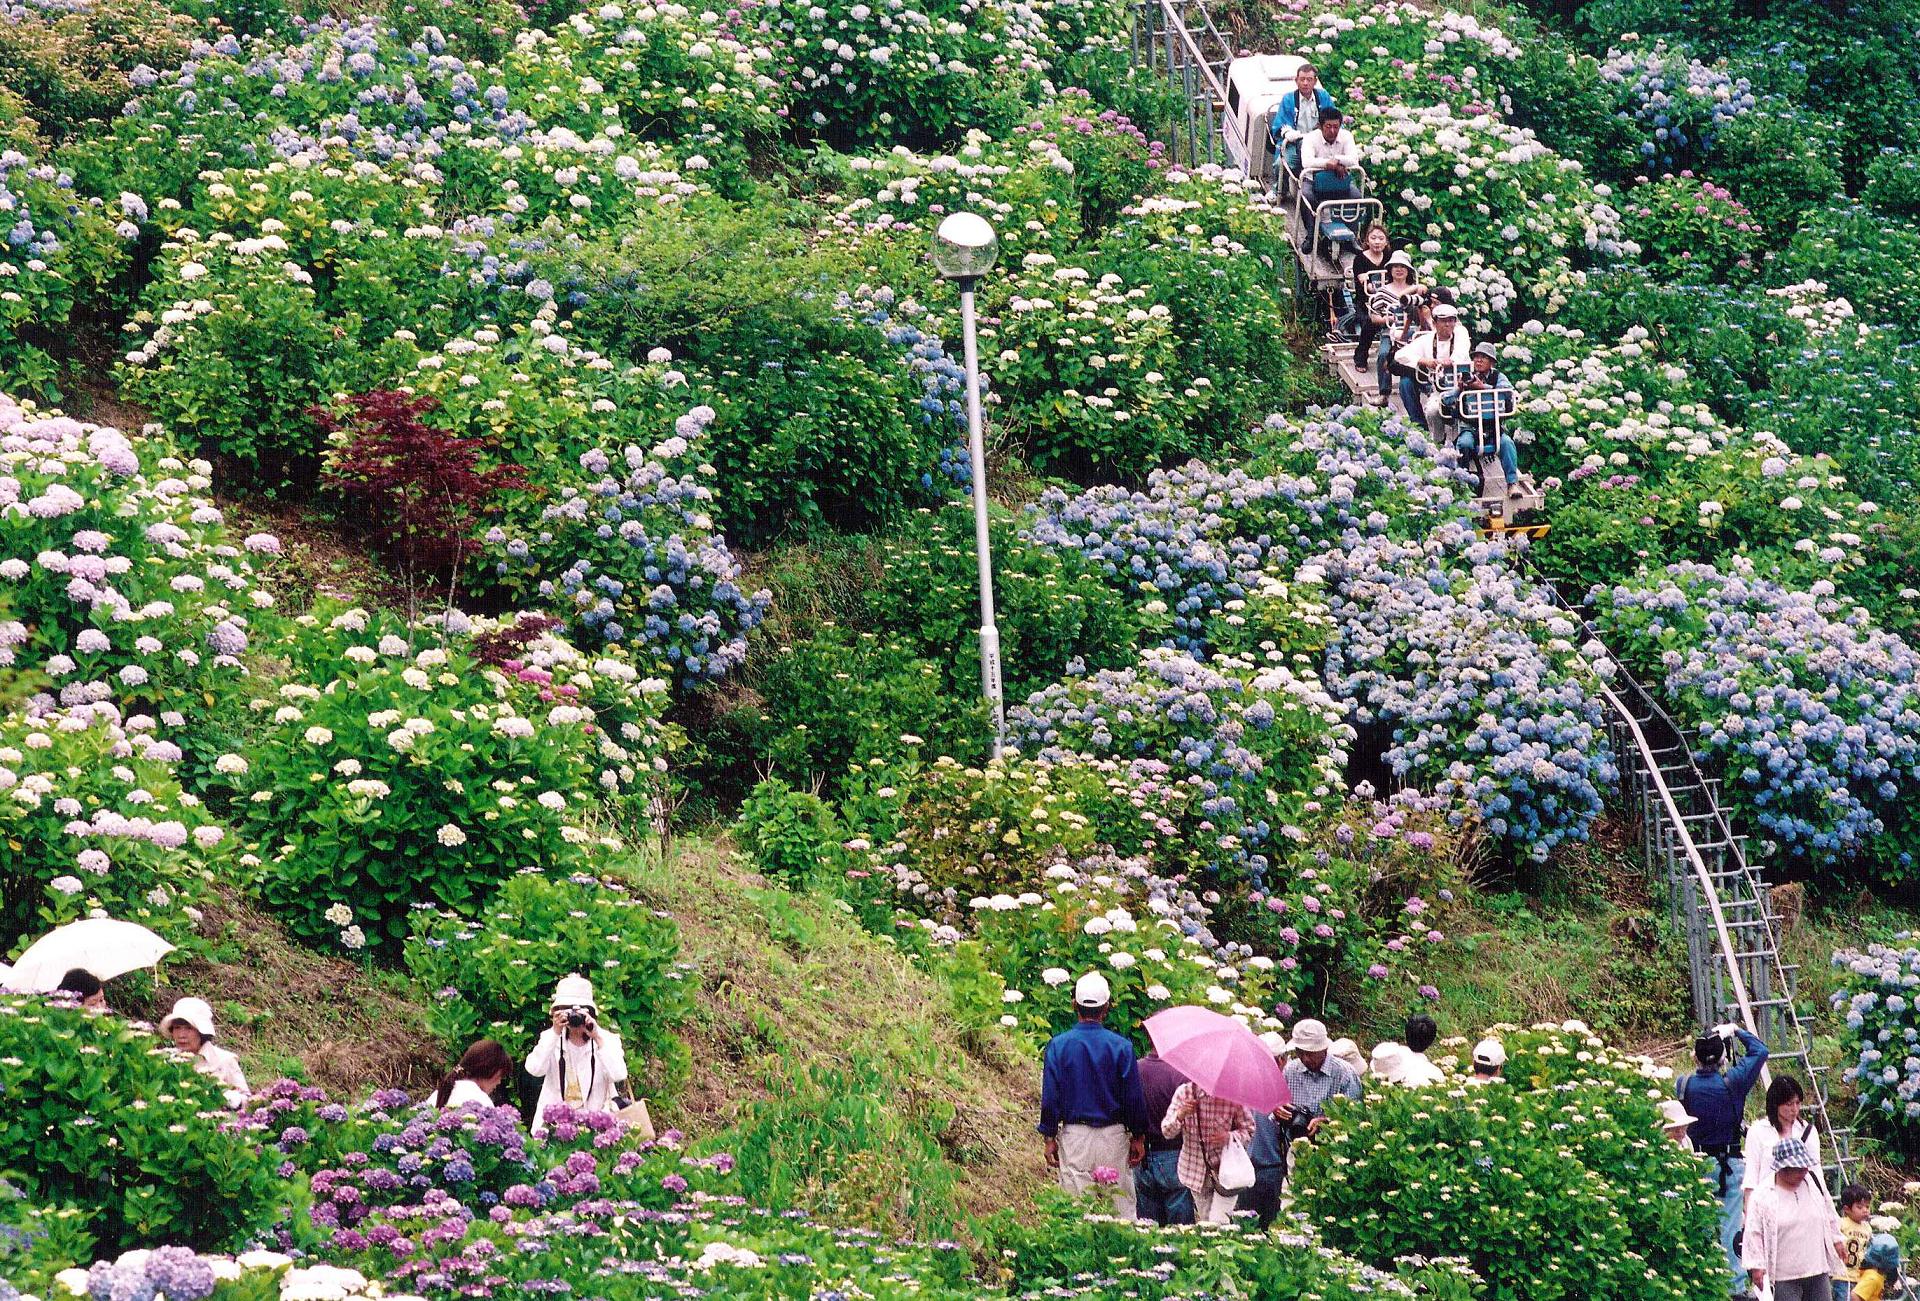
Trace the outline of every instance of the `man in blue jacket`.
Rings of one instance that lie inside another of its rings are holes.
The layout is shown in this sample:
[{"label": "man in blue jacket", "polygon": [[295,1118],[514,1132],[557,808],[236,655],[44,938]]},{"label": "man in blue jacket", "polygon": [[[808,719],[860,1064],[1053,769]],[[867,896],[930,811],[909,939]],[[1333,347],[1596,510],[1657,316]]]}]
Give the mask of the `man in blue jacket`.
[{"label": "man in blue jacket", "polygon": [[1057,1168],[1061,1188],[1076,1196],[1097,1183],[1113,1187],[1115,1216],[1130,1220],[1137,1215],[1133,1169],[1143,1160],[1149,1123],[1136,1058],[1130,1041],[1103,1025],[1112,1001],[1109,983],[1096,971],[1081,976],[1075,987],[1076,1025],[1052,1038],[1045,1049],[1039,1131],[1044,1137],[1047,1163]]},{"label": "man in blue jacket", "polygon": [[1312,64],[1302,64],[1296,73],[1295,89],[1283,94],[1270,125],[1271,141],[1277,157],[1283,143],[1288,166],[1298,175],[1301,163],[1301,142],[1306,135],[1316,130],[1321,113],[1336,107],[1335,101],[1326,90],[1318,86],[1317,69]]},{"label": "man in blue jacket", "polygon": [[[1744,1174],[1742,1135],[1745,1103],[1769,1055],[1766,1044],[1748,1031],[1727,1023],[1695,1041],[1696,1070],[1677,1082],[1676,1094],[1696,1120],[1691,1135],[1695,1148],[1709,1163],[1707,1178],[1721,1201],[1721,1240],[1732,1274],[1731,1296],[1745,1296],[1749,1291],[1749,1278],[1735,1244],[1741,1229],[1743,1206],[1741,1186]],[[1736,1042],[1745,1055],[1722,1070],[1729,1051]]]}]

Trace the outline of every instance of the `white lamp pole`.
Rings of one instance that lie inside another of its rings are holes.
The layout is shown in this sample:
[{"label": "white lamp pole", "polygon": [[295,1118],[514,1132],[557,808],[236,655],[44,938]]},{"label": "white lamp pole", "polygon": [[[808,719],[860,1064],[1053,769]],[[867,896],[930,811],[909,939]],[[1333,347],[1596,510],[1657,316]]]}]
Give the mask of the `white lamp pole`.
[{"label": "white lamp pole", "polygon": [[933,239],[932,258],[939,273],[956,284],[960,295],[973,499],[981,606],[980,643],[982,691],[994,715],[993,758],[1000,758],[1004,750],[1006,729],[998,633],[994,611],[986,487],[986,473],[977,348],[974,285],[997,260],[998,240],[990,225],[977,214],[963,212],[950,215],[942,221]]}]

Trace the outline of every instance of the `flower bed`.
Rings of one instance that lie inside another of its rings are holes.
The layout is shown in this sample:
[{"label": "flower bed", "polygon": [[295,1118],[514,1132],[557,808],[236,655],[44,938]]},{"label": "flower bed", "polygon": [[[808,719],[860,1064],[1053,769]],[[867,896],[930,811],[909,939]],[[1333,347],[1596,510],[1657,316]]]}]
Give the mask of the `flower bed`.
[{"label": "flower bed", "polygon": [[1698,1157],[1668,1140],[1659,1128],[1658,1100],[1670,1093],[1670,1073],[1615,1053],[1577,1021],[1520,1032],[1514,1027],[1494,1027],[1508,1051],[1507,1085],[1470,1087],[1436,1099],[1431,1090],[1372,1090],[1364,1106],[1332,1104],[1330,1132],[1302,1150],[1297,1167],[1304,1216],[1333,1241],[1377,1262],[1412,1253],[1462,1256],[1496,1293],[1522,1288],[1539,1296],[1645,1298],[1710,1294],[1726,1268],[1715,1239],[1716,1203],[1700,1178]]},{"label": "flower bed", "polygon": [[[394,952],[408,929],[408,911],[425,897],[459,910],[477,909],[493,885],[521,868],[574,869],[594,837],[586,828],[600,771],[597,715],[587,703],[599,689],[628,690],[636,704],[648,698],[626,674],[597,673],[578,664],[559,682],[548,669],[486,664],[469,644],[414,635],[356,609],[327,620],[302,616],[302,673],[252,704],[263,730],[248,754],[225,755],[215,766],[232,784],[241,831],[251,845],[261,894],[303,939]],[[593,680],[608,677],[625,684],[607,687]]]},{"label": "flower bed", "polygon": [[1695,754],[1721,771],[1737,819],[1766,836],[1762,851],[1814,866],[1856,862],[1890,883],[1910,878],[1916,833],[1899,797],[1903,783],[1920,775],[1920,730],[1912,722],[1920,659],[1904,641],[1875,627],[1864,610],[1837,595],[1826,581],[1799,593],[1758,575],[1752,563],[1735,559],[1724,572],[1702,564],[1680,563],[1591,595],[1600,628],[1630,665],[1660,681],[1683,723],[1696,728]]},{"label": "flower bed", "polygon": [[1920,1135],[1920,1061],[1913,1046],[1920,1042],[1920,1008],[1916,1008],[1916,989],[1920,987],[1920,950],[1913,947],[1911,934],[1901,933],[1890,943],[1870,943],[1862,949],[1850,948],[1833,952],[1831,961],[1841,974],[1830,1004],[1845,1019],[1842,1040],[1846,1079],[1853,1084],[1865,1119],[1909,1152]]}]

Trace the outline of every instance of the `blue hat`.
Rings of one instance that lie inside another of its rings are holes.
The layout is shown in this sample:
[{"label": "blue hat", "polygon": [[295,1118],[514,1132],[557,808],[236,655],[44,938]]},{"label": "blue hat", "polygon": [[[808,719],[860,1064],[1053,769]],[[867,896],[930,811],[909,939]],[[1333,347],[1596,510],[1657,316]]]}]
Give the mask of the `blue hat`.
[{"label": "blue hat", "polygon": [[1891,1234],[1876,1233],[1872,1237],[1861,1262],[1864,1267],[1874,1269],[1891,1278],[1897,1277],[1900,1271],[1900,1253],[1897,1241]]},{"label": "blue hat", "polygon": [[1815,1166],[1812,1157],[1804,1143],[1795,1139],[1784,1139],[1774,1147],[1772,1159],[1772,1167],[1775,1172],[1790,1169],[1812,1170]]}]

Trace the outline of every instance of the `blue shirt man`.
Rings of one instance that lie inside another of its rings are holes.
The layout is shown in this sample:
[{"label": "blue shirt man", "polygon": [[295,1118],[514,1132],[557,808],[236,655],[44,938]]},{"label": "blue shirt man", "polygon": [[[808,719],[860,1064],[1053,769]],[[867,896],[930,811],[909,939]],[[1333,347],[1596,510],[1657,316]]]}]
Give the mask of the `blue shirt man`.
[{"label": "blue shirt man", "polygon": [[1300,144],[1306,134],[1317,129],[1320,114],[1337,106],[1326,89],[1318,87],[1316,67],[1304,63],[1296,72],[1295,88],[1282,96],[1270,124],[1271,141],[1277,155],[1284,144],[1288,164],[1297,173],[1300,167]]},{"label": "blue shirt man", "polygon": [[[1707,1177],[1722,1205],[1720,1239],[1733,1277],[1731,1292],[1737,1296],[1748,1292],[1749,1280],[1735,1243],[1741,1229],[1743,1209],[1742,1125],[1746,1101],[1768,1057],[1767,1045],[1755,1035],[1734,1025],[1724,1025],[1695,1041],[1696,1071],[1678,1080],[1675,1093],[1695,1120],[1690,1136],[1696,1149],[1709,1161]],[[1729,1043],[1740,1044],[1745,1055],[1723,1071],[1722,1066]]]},{"label": "blue shirt man", "polygon": [[1076,982],[1074,999],[1078,1019],[1075,1026],[1052,1037],[1045,1050],[1039,1132],[1046,1137],[1047,1162],[1057,1168],[1061,1188],[1077,1196],[1096,1184],[1112,1186],[1116,1216],[1132,1220],[1136,1210],[1133,1168],[1142,1158],[1149,1125],[1139,1070],[1130,1042],[1104,1025],[1111,1003],[1111,989],[1103,976],[1090,971]]}]

